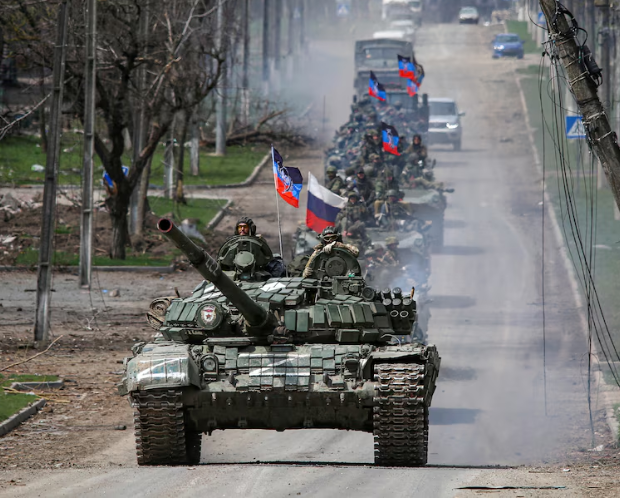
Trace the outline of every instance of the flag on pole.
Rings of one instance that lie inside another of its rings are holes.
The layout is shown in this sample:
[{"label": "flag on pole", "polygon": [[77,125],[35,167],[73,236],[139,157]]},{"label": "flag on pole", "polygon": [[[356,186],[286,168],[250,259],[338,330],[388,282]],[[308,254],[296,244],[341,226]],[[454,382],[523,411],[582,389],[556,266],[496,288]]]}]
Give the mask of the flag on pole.
[{"label": "flag on pole", "polygon": [[299,207],[299,199],[303,184],[303,178],[299,169],[292,167],[284,167],[282,157],[272,145],[272,155],[274,180],[277,193],[289,204],[297,208]]},{"label": "flag on pole", "polygon": [[339,196],[323,186],[319,183],[315,176],[309,173],[307,213],[306,218],[306,225],[317,233],[321,233],[324,228],[335,225],[336,218],[341,209],[346,205],[346,199]]},{"label": "flag on pole", "polygon": [[417,84],[418,88],[419,88],[422,83],[423,80],[425,75],[423,66],[421,65],[416,62],[413,63],[414,70],[413,75],[411,79]]},{"label": "flag on pole", "polygon": [[383,142],[383,149],[388,152],[395,155],[400,155],[397,148],[399,140],[399,136],[396,128],[381,121],[382,136]]},{"label": "flag on pole", "polygon": [[413,80],[409,79],[408,81],[407,79],[407,91],[408,95],[412,97],[416,95],[418,93],[419,87],[418,83],[417,83]]},{"label": "flag on pole", "polygon": [[410,57],[406,57],[398,55],[399,76],[405,78],[413,78],[415,69],[414,65]]},{"label": "flag on pole", "polygon": [[374,73],[371,70],[369,81],[369,95],[378,99],[378,100],[385,101],[387,96],[385,90],[383,86],[377,79]]}]

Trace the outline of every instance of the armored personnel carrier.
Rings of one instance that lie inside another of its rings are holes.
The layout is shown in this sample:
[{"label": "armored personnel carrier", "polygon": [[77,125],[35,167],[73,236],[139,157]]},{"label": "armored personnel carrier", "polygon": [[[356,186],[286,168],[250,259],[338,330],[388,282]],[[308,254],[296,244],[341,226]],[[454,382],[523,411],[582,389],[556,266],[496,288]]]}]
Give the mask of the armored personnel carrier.
[{"label": "armored personnel carrier", "polygon": [[138,464],[194,464],[200,460],[201,434],[220,429],[275,429],[332,428],[373,432],[375,464],[395,466],[419,466],[427,463],[428,441],[428,412],[441,362],[436,347],[419,343],[401,344],[394,336],[410,333],[416,320],[416,303],[412,295],[395,288],[379,292],[365,284],[358,261],[347,251],[336,247],[313,260],[313,278],[271,278],[267,281],[231,280],[214,259],[191,241],[167,219],[159,220],[158,229],[176,244],[205,279],[190,296],[156,300],[151,307],[150,320],[160,331],[161,339],[133,346],[134,357],[127,360],[119,393],[128,394],[134,413]]},{"label": "armored personnel carrier", "polygon": [[404,197],[403,200],[412,206],[415,217],[422,221],[431,221],[432,225],[428,232],[430,239],[430,251],[435,253],[440,252],[444,244],[444,214],[447,204],[446,197],[444,192],[436,189],[426,189],[422,187],[414,188],[403,188]]}]

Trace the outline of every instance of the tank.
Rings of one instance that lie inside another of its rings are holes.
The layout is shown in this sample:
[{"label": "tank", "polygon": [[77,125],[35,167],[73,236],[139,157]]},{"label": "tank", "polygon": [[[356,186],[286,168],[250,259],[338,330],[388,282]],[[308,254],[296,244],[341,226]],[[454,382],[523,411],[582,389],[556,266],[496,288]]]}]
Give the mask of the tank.
[{"label": "tank", "polygon": [[444,214],[447,204],[445,192],[437,189],[426,189],[422,187],[415,188],[403,188],[404,197],[403,200],[409,203],[413,206],[413,211],[416,218],[422,221],[431,221],[432,225],[428,233],[430,237],[430,246],[431,252],[436,253],[441,252],[444,244]]},{"label": "tank", "polygon": [[167,465],[194,464],[200,460],[201,434],[224,429],[270,429],[280,431],[292,429],[322,428],[364,431],[374,434],[374,460],[377,465],[416,466],[426,465],[428,449],[428,414],[441,362],[436,346],[413,342],[405,345],[395,337],[410,333],[416,321],[415,291],[405,292],[398,288],[378,291],[365,284],[358,261],[340,247],[313,260],[313,278],[292,277],[272,278],[266,281],[232,281],[211,256],[192,242],[166,218],[158,222],[159,230],[175,243],[204,278],[189,297],[155,299],[149,312],[149,321],[162,335],[152,343],[138,343],[132,349],[133,357],[127,359],[119,393],[128,396],[134,411],[137,457],[139,465],[163,464]]}]

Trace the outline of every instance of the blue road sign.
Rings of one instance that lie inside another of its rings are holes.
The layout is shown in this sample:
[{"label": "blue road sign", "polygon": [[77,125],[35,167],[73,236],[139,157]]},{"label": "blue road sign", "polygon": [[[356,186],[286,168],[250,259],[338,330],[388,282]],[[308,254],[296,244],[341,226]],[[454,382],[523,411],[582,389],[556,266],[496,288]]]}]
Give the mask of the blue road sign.
[{"label": "blue road sign", "polygon": [[586,138],[586,131],[583,122],[582,116],[579,115],[575,116],[565,116],[566,139],[581,139]]},{"label": "blue road sign", "polygon": [[[104,171],[103,177],[103,181],[110,187],[108,188],[113,188],[113,182],[111,178],[109,177],[108,173]],[[122,170],[124,175],[127,176],[129,168],[126,166],[122,166]]]},{"label": "blue road sign", "polygon": [[348,17],[350,13],[350,4],[347,2],[339,2],[337,6],[336,12],[338,17]]},{"label": "blue road sign", "polygon": [[546,26],[546,18],[543,12],[539,12],[538,15],[537,20],[537,24],[539,25]]}]

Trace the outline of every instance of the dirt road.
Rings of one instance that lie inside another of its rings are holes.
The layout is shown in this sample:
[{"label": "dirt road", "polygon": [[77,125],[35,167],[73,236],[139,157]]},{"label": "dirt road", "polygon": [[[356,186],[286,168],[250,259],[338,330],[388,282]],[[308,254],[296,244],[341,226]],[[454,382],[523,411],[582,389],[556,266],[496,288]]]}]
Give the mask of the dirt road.
[{"label": "dirt road", "polygon": [[[120,288],[122,298],[107,298],[102,312],[103,303],[75,290],[75,277],[55,277],[56,302],[62,301],[65,320],[56,322],[55,333],[74,333],[75,346],[65,343],[59,351],[72,357],[50,356],[38,361],[38,367],[56,368],[59,373],[72,372],[77,384],[68,391],[82,396],[90,378],[99,393],[70,405],[57,403],[10,436],[0,439],[3,472],[0,493],[4,496],[196,496],[380,496],[477,497],[477,491],[456,489],[468,485],[530,486],[534,489],[498,490],[493,496],[615,496],[618,450],[586,451],[592,448],[581,364],[587,348],[564,267],[551,231],[546,236],[546,343],[542,343],[540,181],[533,163],[511,61],[492,61],[487,48],[494,28],[478,26],[438,25],[423,27],[417,39],[417,55],[426,68],[425,90],[435,97],[455,97],[466,112],[462,153],[436,147],[437,177],[455,188],[446,211],[445,250],[433,258],[432,290],[433,304],[429,338],[437,345],[444,361],[430,417],[430,467],[421,469],[372,468],[372,435],[334,431],[262,432],[258,431],[220,432],[204,438],[201,465],[189,468],[137,468],[135,461],[131,431],[113,430],[114,425],[130,423],[131,413],[124,401],[113,397],[114,372],[133,336],[148,337],[149,330],[138,324],[138,310],[153,297],[172,292],[174,286],[187,293],[198,280],[178,274],[168,276],[100,274],[102,289]],[[249,213],[268,237],[275,235],[272,185],[267,171],[257,187],[238,195],[235,212],[222,226],[230,226],[238,213]],[[34,275],[3,274],[4,285],[0,289],[5,324],[33,311],[24,301],[25,290],[33,287]],[[23,338],[23,325],[4,326],[2,362],[24,353],[10,348],[9,334]],[[291,158],[290,164],[316,171],[321,168],[321,150]],[[597,444],[608,445],[609,436],[599,404],[594,411]],[[98,330],[84,331],[84,319],[96,315]],[[303,215],[296,212],[285,217],[287,232]],[[528,466],[493,470],[475,466],[500,464]],[[564,490],[542,490],[541,486],[566,486]],[[88,372],[89,358],[100,371]],[[67,325],[74,313],[77,318],[74,327]]]}]

